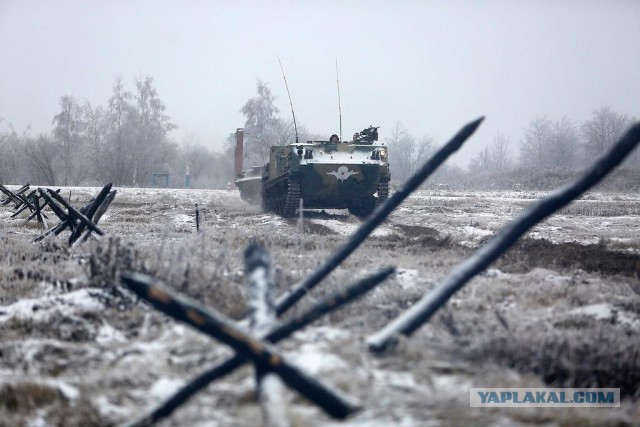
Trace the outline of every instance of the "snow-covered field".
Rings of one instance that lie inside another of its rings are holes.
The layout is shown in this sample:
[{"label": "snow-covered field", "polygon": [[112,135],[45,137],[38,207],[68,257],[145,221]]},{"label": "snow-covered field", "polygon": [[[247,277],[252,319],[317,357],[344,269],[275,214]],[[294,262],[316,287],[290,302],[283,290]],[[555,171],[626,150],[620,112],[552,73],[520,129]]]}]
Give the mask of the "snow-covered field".
[{"label": "snow-covered field", "polygon": [[[359,301],[301,331],[277,346],[290,361],[358,399],[365,408],[344,422],[329,419],[314,406],[288,391],[293,425],[400,426],[449,425],[640,425],[640,195],[589,193],[530,231],[524,240],[452,298],[446,308],[391,353],[380,357],[368,353],[363,340],[407,308],[512,218],[544,194],[529,192],[489,192],[421,191],[410,197],[352,256],[292,311],[296,312],[366,274],[391,264],[399,269],[396,275]],[[142,304],[131,301],[114,280],[121,268],[141,269],[156,275],[170,286],[238,320],[245,311],[246,286],[243,277],[243,250],[254,240],[271,250],[281,293],[308,274],[356,230],[361,221],[343,211],[309,211],[300,219],[285,220],[242,202],[235,191],[119,188],[115,201],[99,223],[108,237],[69,249],[64,234],[35,245],[29,242],[42,231],[32,222],[24,225],[24,217],[10,220],[11,208],[0,207],[0,426],[67,426],[118,425],[133,421],[204,369],[230,356],[231,350]],[[254,397],[254,376],[246,366],[197,395],[160,425],[193,426],[259,426],[262,415]],[[536,408],[524,409],[469,408],[469,387],[533,387],[546,385],[621,387],[624,398],[621,408],[607,409]],[[77,207],[85,204],[99,188],[63,188],[62,192]],[[201,233],[195,233],[195,203],[201,214]]]}]

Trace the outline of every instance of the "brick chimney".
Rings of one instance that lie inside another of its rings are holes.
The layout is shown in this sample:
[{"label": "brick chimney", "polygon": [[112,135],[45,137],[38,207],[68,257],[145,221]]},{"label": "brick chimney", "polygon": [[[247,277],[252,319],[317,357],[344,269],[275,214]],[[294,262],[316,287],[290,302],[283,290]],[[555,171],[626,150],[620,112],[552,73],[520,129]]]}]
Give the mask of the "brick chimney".
[{"label": "brick chimney", "polygon": [[238,128],[235,133],[236,137],[235,160],[235,165],[234,170],[236,178],[242,173],[243,161],[242,163],[243,155],[243,128]]}]

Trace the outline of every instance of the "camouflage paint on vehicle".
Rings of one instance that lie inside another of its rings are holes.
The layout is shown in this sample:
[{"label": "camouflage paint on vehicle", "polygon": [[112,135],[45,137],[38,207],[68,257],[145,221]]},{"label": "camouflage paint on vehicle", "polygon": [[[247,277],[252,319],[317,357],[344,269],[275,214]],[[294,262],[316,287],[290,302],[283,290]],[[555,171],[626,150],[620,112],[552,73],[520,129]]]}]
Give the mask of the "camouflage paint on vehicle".
[{"label": "camouflage paint on vehicle", "polygon": [[247,171],[237,182],[245,199],[256,199],[250,194],[255,194],[257,178],[261,176],[263,209],[286,216],[292,216],[299,207],[299,200],[302,199],[304,208],[324,208],[347,209],[359,216],[367,216],[378,203],[387,197],[390,177],[387,146],[372,144],[377,138],[377,128],[369,128],[359,135],[365,135],[347,143],[331,143],[327,141],[311,141],[303,143],[271,147],[270,162],[258,171]]}]

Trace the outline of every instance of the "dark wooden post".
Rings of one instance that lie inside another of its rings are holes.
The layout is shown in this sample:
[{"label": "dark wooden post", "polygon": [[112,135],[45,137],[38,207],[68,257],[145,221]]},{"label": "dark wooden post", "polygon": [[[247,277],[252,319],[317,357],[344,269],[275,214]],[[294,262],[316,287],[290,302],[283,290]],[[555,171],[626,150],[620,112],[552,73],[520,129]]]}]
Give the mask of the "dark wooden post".
[{"label": "dark wooden post", "polygon": [[234,178],[236,178],[242,173],[243,159],[243,128],[238,128],[235,133],[236,139],[235,155],[234,170],[234,174],[235,174]]},{"label": "dark wooden post", "polygon": [[[97,224],[93,219],[93,217],[98,208],[100,207],[109,194],[111,190],[112,185],[113,184],[109,183],[102,188],[100,192],[96,198],[86,205],[85,210],[85,214],[88,220],[93,222],[93,224]],[[81,222],[72,232],[69,238],[69,244],[72,245],[80,237],[87,225]]]},{"label": "dark wooden post", "polygon": [[[31,212],[34,212],[35,206],[33,202],[33,196],[35,195],[36,191],[37,190],[34,190],[26,196],[26,198],[22,195],[15,196],[22,200],[24,199],[28,202],[26,203],[23,202],[11,216],[11,218],[14,218],[22,212],[28,208],[29,208]],[[32,206],[34,209],[31,209]]]},{"label": "dark wooden post", "polygon": [[[93,217],[93,220],[96,225],[98,224],[102,216],[106,211],[111,203],[114,199],[117,193],[117,190],[112,190],[107,196],[97,209]],[[86,230],[82,236],[78,241],[82,242],[86,241],[91,234],[91,230]]]},{"label": "dark wooden post", "polygon": [[52,190],[47,189],[48,193],[61,204],[66,208],[69,216],[72,216],[83,224],[92,231],[102,236],[104,232],[82,213],[73,207],[62,197],[57,193]]},{"label": "dark wooden post", "polygon": [[199,214],[198,205],[196,202],[195,207],[195,215],[196,227],[196,231],[199,232],[200,230],[200,221]]},{"label": "dark wooden post", "polygon": [[17,196],[28,190],[29,184],[24,185],[15,193],[14,193],[7,189],[4,185],[0,184],[0,192],[4,193],[8,198],[2,202],[2,205],[7,205],[13,202],[16,209],[23,203]]}]

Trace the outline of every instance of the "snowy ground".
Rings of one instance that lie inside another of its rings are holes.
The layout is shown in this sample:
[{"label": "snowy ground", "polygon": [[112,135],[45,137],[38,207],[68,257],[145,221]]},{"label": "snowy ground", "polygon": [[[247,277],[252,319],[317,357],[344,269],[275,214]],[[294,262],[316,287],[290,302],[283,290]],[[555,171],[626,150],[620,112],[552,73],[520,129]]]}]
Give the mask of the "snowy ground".
[{"label": "snowy ground", "polygon": [[[344,422],[333,421],[293,393],[288,394],[294,425],[402,426],[447,425],[630,425],[640,423],[640,278],[640,195],[588,193],[561,212],[535,227],[518,245],[451,299],[446,309],[385,357],[368,354],[363,340],[407,308],[506,223],[543,194],[520,192],[446,192],[422,191],[408,199],[368,241],[301,303],[302,308],[368,273],[388,265],[398,266],[398,273],[361,300],[311,326],[278,345],[283,354],[299,366],[357,398],[365,408]],[[308,211],[303,220],[285,220],[242,202],[235,191],[142,189],[122,188],[100,224],[110,237],[67,250],[65,234],[35,245],[29,242],[42,231],[34,223],[24,224],[24,218],[10,219],[11,209],[0,207],[0,426],[119,425],[138,417],[198,373],[232,354],[227,348],[139,303],[133,304],[112,281],[119,268],[130,267],[150,271],[176,289],[238,320],[244,311],[243,251],[252,240],[264,244],[272,253],[281,292],[311,272],[357,228],[361,221],[343,211]],[[499,409],[469,408],[469,387],[531,387],[547,385],[621,387],[625,398],[620,409]],[[160,425],[239,426],[260,424],[261,414],[254,395],[254,377],[247,366],[210,386]],[[64,188],[62,193],[79,207],[100,190],[96,188]],[[195,203],[200,212],[202,233],[195,234]]]}]

